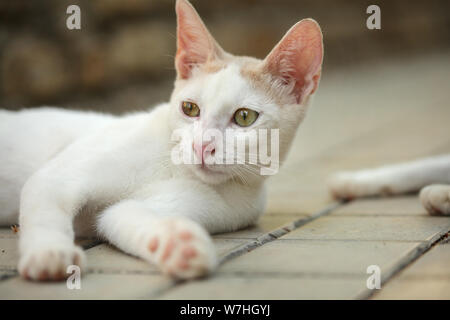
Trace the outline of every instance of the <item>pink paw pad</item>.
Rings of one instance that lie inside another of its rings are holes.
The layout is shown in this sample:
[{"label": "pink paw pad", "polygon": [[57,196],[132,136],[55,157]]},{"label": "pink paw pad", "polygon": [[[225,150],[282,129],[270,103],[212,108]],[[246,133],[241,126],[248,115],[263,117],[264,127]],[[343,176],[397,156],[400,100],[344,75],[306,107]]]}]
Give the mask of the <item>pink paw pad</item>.
[{"label": "pink paw pad", "polygon": [[180,239],[187,241],[192,239],[193,237],[192,233],[188,231],[181,231],[179,235]]},{"label": "pink paw pad", "polygon": [[160,238],[156,236],[150,239],[148,246],[148,248],[152,253],[156,253],[159,250],[161,250],[159,261],[165,264],[172,260],[174,264],[166,269],[166,274],[177,274],[176,270],[187,270],[191,267],[190,263],[191,259],[197,257],[198,253],[195,247],[191,244],[194,239],[194,236],[191,231],[184,230],[182,231],[174,232],[173,235],[162,244]]},{"label": "pink paw pad", "polygon": [[149,250],[154,253],[158,249],[159,243],[159,242],[158,238],[155,237],[151,239],[148,246]]},{"label": "pink paw pad", "polygon": [[200,276],[205,274],[214,268],[216,263],[212,242],[208,237],[207,233],[190,221],[182,219],[163,219],[157,227],[152,230],[154,233],[147,238],[146,247],[149,261],[159,266],[162,272],[167,275],[175,278],[186,279]]},{"label": "pink paw pad", "polygon": [[177,264],[178,268],[184,270],[185,270],[189,268],[189,264],[188,261],[184,260],[179,260]]},{"label": "pink paw pad", "polygon": [[182,253],[183,257],[188,259],[191,258],[195,257],[197,254],[197,253],[195,249],[191,247],[185,247],[184,249],[183,247]]}]

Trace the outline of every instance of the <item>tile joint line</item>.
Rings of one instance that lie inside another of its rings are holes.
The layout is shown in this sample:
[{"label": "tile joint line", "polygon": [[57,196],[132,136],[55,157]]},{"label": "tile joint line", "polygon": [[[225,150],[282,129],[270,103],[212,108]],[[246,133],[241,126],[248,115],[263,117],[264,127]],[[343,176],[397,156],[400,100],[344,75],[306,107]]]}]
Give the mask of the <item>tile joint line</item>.
[{"label": "tile joint line", "polygon": [[[447,228],[441,231],[427,242],[423,242],[416,247],[399,261],[394,267],[382,276],[381,283],[381,288],[385,285],[392,279],[397,275],[423,256],[431,249],[436,245],[442,242],[445,242],[445,239],[449,236],[450,228]],[[356,299],[366,300],[371,298],[377,294],[377,290],[364,289],[360,294],[356,296]]]},{"label": "tile joint line", "polygon": [[321,217],[329,214],[336,209],[349,201],[337,201],[339,202],[334,202],[323,209],[309,216],[300,218],[269,232],[262,235],[258,237],[254,240],[246,243],[240,246],[226,255],[220,259],[219,263],[220,265],[230,260],[242,255],[279,238],[308,223]]}]

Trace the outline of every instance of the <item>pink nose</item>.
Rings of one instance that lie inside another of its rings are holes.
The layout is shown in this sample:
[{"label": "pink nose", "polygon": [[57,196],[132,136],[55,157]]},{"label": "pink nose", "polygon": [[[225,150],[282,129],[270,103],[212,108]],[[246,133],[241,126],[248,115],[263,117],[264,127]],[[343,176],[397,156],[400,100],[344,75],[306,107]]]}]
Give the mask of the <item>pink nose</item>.
[{"label": "pink nose", "polygon": [[214,154],[215,149],[214,145],[210,142],[204,142],[203,144],[199,144],[193,143],[193,148],[198,159],[202,161],[202,165],[204,162],[205,157],[209,154]]}]

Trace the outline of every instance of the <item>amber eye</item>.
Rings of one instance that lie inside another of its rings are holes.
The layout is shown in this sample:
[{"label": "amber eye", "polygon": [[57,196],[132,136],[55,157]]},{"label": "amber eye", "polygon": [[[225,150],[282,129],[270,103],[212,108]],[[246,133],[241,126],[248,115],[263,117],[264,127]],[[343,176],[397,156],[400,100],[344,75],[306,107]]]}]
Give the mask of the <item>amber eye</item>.
[{"label": "amber eye", "polygon": [[200,111],[199,107],[195,103],[187,101],[183,101],[182,104],[182,109],[185,114],[190,117],[197,117],[200,115]]},{"label": "amber eye", "polygon": [[249,126],[255,122],[259,115],[259,113],[253,110],[245,108],[241,108],[236,111],[234,115],[234,119],[235,123],[242,127],[245,127]]}]

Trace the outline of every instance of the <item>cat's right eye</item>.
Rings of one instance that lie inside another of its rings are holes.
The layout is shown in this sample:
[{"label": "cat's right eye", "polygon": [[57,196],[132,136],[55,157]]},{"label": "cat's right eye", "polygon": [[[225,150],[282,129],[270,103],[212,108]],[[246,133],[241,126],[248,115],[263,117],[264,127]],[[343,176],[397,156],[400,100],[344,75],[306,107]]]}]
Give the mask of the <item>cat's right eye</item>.
[{"label": "cat's right eye", "polygon": [[182,109],[185,114],[190,117],[198,117],[200,114],[200,110],[197,104],[187,101],[183,101],[182,104]]}]

